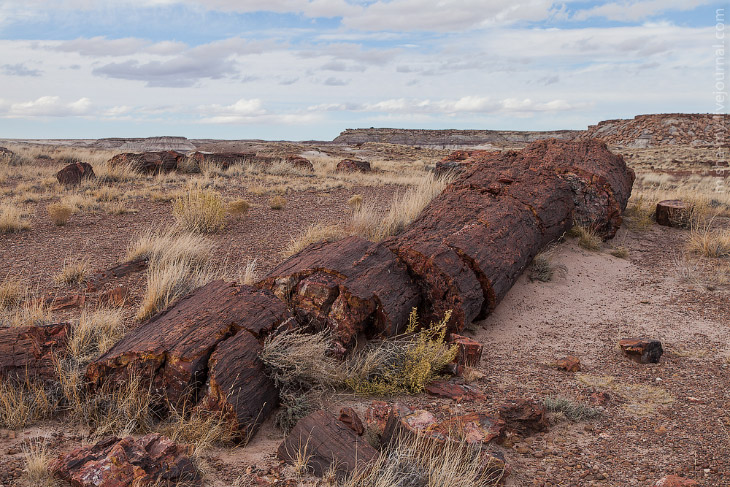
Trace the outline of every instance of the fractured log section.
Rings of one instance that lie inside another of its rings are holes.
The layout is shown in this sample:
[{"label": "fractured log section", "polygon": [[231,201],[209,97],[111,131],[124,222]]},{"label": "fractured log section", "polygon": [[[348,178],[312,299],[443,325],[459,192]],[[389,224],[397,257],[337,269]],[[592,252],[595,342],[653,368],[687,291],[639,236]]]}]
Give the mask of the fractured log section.
[{"label": "fractured log section", "polygon": [[86,376],[94,388],[108,382],[122,383],[135,375],[150,385],[153,393],[165,398],[173,404],[197,403],[199,389],[207,380],[208,360],[218,344],[244,329],[257,336],[271,330],[290,316],[283,303],[267,292],[246,286],[237,286],[220,281],[214,281],[198,289],[164,312],[154,317],[131,332],[107,352],[88,366]]},{"label": "fractured log section", "polygon": [[51,325],[0,328],[0,378],[10,378],[18,380],[33,379],[47,380],[56,378],[56,370],[54,364],[54,356],[60,358],[65,354],[69,328],[69,324],[55,324]]}]

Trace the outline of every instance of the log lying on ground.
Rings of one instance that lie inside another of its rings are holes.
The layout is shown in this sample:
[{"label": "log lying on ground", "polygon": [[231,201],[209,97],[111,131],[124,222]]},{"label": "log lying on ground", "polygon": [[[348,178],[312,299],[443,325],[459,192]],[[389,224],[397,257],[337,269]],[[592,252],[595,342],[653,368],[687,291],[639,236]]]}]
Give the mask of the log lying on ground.
[{"label": "log lying on ground", "polygon": [[357,334],[361,332],[390,336],[400,333],[407,322],[409,312],[420,304],[420,294],[417,286],[395,255],[386,248],[357,237],[349,237],[340,241],[313,245],[276,267],[259,286],[271,290],[295,310],[300,321],[318,329],[329,327],[345,346],[352,345]]},{"label": "log lying on ground", "polygon": [[106,383],[123,383],[133,376],[137,376],[150,386],[153,394],[165,398],[173,404],[196,403],[201,388],[207,379],[208,361],[218,344],[244,330],[256,335],[270,331],[289,316],[284,304],[269,293],[246,286],[237,286],[220,281],[214,281],[193,292],[170,309],[154,317],[131,332],[102,356],[88,366],[86,376],[94,388]]},{"label": "log lying on ground", "polygon": [[147,258],[139,258],[118,264],[109,269],[102,271],[96,273],[86,280],[87,290],[92,291],[92,292],[101,288],[105,284],[117,278],[123,277],[132,273],[139,272],[147,269],[149,262]]},{"label": "log lying on ground", "polygon": [[0,378],[10,378],[23,381],[27,378],[32,379],[48,380],[56,378],[56,370],[54,364],[54,356],[60,358],[65,354],[69,330],[69,324],[55,324],[51,325],[0,328]]},{"label": "log lying on ground", "polygon": [[297,463],[302,458],[315,475],[323,476],[330,468],[334,468],[337,476],[342,477],[364,468],[378,457],[378,452],[344,423],[339,421],[331,414],[325,411],[317,411],[299,421],[278,449],[278,457],[291,463]]},{"label": "log lying on ground", "polygon": [[127,165],[137,171],[148,174],[166,173],[177,169],[178,162],[184,157],[183,154],[175,151],[151,151],[142,153],[127,153],[117,154],[108,161],[111,166],[120,166]]}]

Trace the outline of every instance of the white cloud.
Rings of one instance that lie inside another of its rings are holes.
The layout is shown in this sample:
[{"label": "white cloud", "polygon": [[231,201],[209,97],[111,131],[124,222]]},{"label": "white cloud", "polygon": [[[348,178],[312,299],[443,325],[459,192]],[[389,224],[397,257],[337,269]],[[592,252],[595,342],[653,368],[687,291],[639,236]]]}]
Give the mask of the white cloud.
[{"label": "white cloud", "polygon": [[58,117],[81,116],[92,114],[92,104],[90,99],[86,98],[82,98],[74,102],[62,103],[60,97],[56,96],[43,96],[35,100],[25,102],[11,103],[6,103],[0,106],[0,115],[6,118]]},{"label": "white cloud", "polygon": [[611,2],[578,11],[571,17],[575,20],[585,20],[591,18],[604,18],[609,20],[622,21],[638,21],[670,11],[689,11],[701,6],[714,3],[713,0],[627,0],[629,1]]}]

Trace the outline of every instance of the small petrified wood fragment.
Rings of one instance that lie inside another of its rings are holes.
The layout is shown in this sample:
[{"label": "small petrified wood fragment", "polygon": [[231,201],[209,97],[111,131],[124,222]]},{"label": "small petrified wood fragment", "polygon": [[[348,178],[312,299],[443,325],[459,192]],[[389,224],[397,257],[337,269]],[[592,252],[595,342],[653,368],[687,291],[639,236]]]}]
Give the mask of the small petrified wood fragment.
[{"label": "small petrified wood fragment", "polygon": [[54,379],[56,375],[56,370],[54,366],[54,356],[60,358],[65,356],[69,330],[69,323],[51,325],[14,327],[0,328],[0,378],[11,378],[23,381],[27,378],[36,378],[42,380]]},{"label": "small petrified wood fragment", "polygon": [[74,186],[80,184],[83,179],[93,179],[96,177],[92,167],[89,163],[83,162],[77,162],[67,165],[56,173],[56,177],[59,183],[68,186]]},{"label": "small petrified wood fragment", "polygon": [[638,363],[646,364],[651,363],[658,363],[663,353],[663,348],[660,341],[646,338],[627,338],[619,340],[619,345],[625,355]]},{"label": "small petrified wood fragment", "polygon": [[536,401],[525,399],[511,399],[500,405],[499,410],[499,416],[506,422],[506,429],[517,433],[521,435],[526,436],[548,429],[548,423],[545,416],[546,411],[543,404]]},{"label": "small petrified wood fragment", "polygon": [[687,226],[689,218],[689,208],[687,204],[680,200],[665,200],[657,203],[656,208],[656,221],[659,225],[679,227],[680,226]]},{"label": "small petrified wood fragment", "polygon": [[316,476],[321,476],[333,466],[338,477],[343,477],[365,467],[377,458],[379,453],[345,424],[329,413],[324,411],[318,411],[300,420],[278,448],[278,457],[286,461],[292,463],[296,462],[298,457],[307,459],[307,465]]}]

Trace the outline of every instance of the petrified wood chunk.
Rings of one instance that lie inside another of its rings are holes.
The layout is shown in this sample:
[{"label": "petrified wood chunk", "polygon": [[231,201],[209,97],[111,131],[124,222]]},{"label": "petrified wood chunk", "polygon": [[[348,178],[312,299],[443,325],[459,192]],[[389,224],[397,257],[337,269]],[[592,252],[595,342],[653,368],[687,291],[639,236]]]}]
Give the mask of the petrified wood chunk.
[{"label": "petrified wood chunk", "polygon": [[183,483],[192,486],[201,485],[201,476],[195,467],[191,458],[193,446],[176,444],[165,437],[153,432],[137,440],[132,437],[121,439],[114,437],[103,439],[93,445],[78,448],[66,455],[62,455],[50,465],[50,470],[55,477],[66,481],[76,487],[130,487],[134,486]]},{"label": "petrified wood chunk", "polygon": [[107,270],[98,272],[86,280],[87,290],[92,291],[99,289],[105,284],[114,279],[122,277],[135,272],[140,272],[147,269],[148,265],[148,259],[144,258],[139,258],[134,260],[128,261],[118,264]]},{"label": "petrified wood chunk", "polygon": [[217,165],[223,169],[230,167],[231,165],[249,162],[251,162],[256,158],[256,153],[252,152],[225,152],[221,153],[201,152],[195,152],[187,156],[193,159],[200,164],[201,163],[212,163]]},{"label": "petrified wood chunk", "polygon": [[305,170],[312,172],[314,171],[314,167],[312,163],[307,159],[301,156],[297,155],[290,155],[286,157],[286,162],[297,168]]},{"label": "petrified wood chunk", "polygon": [[365,428],[357,413],[352,408],[348,407],[341,408],[340,414],[338,419],[345,424],[351,429],[359,436],[363,435],[365,431]]},{"label": "petrified wood chunk", "polygon": [[656,220],[658,224],[665,226],[683,226],[687,224],[689,215],[689,208],[687,204],[680,200],[664,200],[656,204]]},{"label": "petrified wood chunk", "polygon": [[337,164],[336,169],[337,172],[363,172],[363,173],[371,171],[371,167],[368,161],[352,159],[343,159]]},{"label": "petrified wood chunk", "polygon": [[619,345],[626,356],[639,363],[645,364],[652,363],[658,363],[663,353],[663,348],[660,341],[646,338],[628,338],[619,340]]},{"label": "petrified wood chunk", "polygon": [[109,160],[109,165],[114,166],[127,165],[140,172],[149,174],[164,173],[172,171],[176,169],[179,161],[184,155],[175,151],[151,151],[142,153],[127,153],[117,154]]},{"label": "petrified wood chunk", "polygon": [[581,370],[580,358],[571,355],[566,357],[561,358],[556,361],[556,367],[560,370],[571,372],[577,372]]},{"label": "petrified wood chunk", "polygon": [[246,286],[237,286],[220,281],[214,281],[193,292],[169,309],[151,319],[129,333],[105,354],[88,366],[86,376],[94,387],[109,381],[116,383],[127,381],[130,376],[138,376],[146,383],[151,384],[152,392],[165,397],[175,405],[188,401],[197,402],[198,390],[205,383],[209,358],[218,344],[244,329],[258,336],[272,329],[289,316],[283,303],[267,292]]},{"label": "petrified wood chunk", "polygon": [[419,288],[393,253],[386,248],[357,237],[349,237],[336,242],[314,244],[276,267],[258,286],[272,290],[277,296],[291,304],[301,321],[308,322],[317,327],[330,327],[343,345],[351,345],[359,332],[392,336],[401,332],[407,323],[409,312],[421,302]]},{"label": "petrified wood chunk", "polygon": [[307,465],[316,476],[321,476],[333,466],[338,476],[343,477],[355,471],[363,468],[376,459],[379,455],[377,451],[345,424],[329,413],[324,411],[317,411],[299,421],[291,432],[278,448],[278,457],[293,464],[299,455],[307,460]]},{"label": "petrified wood chunk", "polygon": [[89,163],[83,162],[76,162],[66,166],[57,172],[56,177],[59,183],[70,186],[79,184],[84,179],[93,179],[96,177],[92,167]]},{"label": "petrified wood chunk", "polygon": [[546,410],[543,404],[535,401],[524,399],[511,399],[499,406],[499,416],[505,421],[507,429],[525,436],[547,429],[548,425],[545,415]]},{"label": "petrified wood chunk", "polygon": [[262,347],[256,338],[246,330],[241,330],[234,336],[219,344],[209,360],[209,369],[208,392],[199,407],[205,410],[223,412],[232,422],[235,428],[239,430],[244,440],[250,438],[262,423],[276,407],[278,402],[278,392],[273,382],[265,373],[264,366],[259,357]]},{"label": "petrified wood chunk", "polygon": [[56,375],[54,364],[54,355],[60,358],[65,355],[69,329],[69,323],[48,325],[0,328],[0,378],[10,378],[22,380],[26,378],[37,378],[43,380],[55,379]]},{"label": "petrified wood chunk", "polygon": [[478,365],[481,359],[483,351],[483,345],[475,340],[467,337],[455,334],[451,334],[449,338],[449,343],[458,347],[458,353],[455,361],[460,365],[468,366],[472,367]]}]

